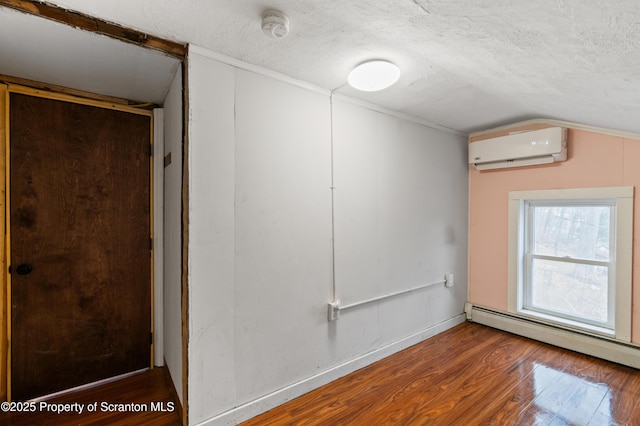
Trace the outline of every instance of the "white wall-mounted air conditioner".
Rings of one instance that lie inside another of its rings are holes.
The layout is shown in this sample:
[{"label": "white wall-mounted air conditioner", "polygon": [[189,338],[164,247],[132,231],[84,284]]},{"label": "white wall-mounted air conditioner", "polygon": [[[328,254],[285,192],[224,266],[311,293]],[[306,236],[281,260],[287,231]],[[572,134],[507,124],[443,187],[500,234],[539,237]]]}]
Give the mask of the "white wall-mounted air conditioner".
[{"label": "white wall-mounted air conditioner", "polygon": [[567,157],[567,128],[553,127],[539,130],[521,132],[469,143],[469,162],[478,170],[484,170],[552,163],[559,161],[565,161]]}]

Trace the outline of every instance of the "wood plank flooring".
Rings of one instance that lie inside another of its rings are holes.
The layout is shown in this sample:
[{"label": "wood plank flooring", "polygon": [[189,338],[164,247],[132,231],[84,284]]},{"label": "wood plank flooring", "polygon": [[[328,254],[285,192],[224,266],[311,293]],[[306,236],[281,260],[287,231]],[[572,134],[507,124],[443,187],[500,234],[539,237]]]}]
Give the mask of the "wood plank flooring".
[{"label": "wood plank flooring", "polygon": [[636,402],[640,391],[640,371],[527,339],[473,323],[464,323],[432,338],[311,392],[246,422],[242,426],[265,425],[569,425],[640,425],[640,405]]},{"label": "wood plank flooring", "polygon": [[[164,368],[155,368],[124,379],[92,388],[59,396],[45,402],[48,406],[44,408],[37,402],[35,412],[20,413],[12,412],[0,412],[0,425],[24,426],[39,425],[150,425],[167,426],[180,425],[181,421],[176,398],[169,377]],[[73,412],[59,413],[47,411],[56,408],[65,408],[64,404],[78,404],[65,406]],[[89,412],[89,404],[97,404],[95,412]],[[82,413],[78,413],[80,404],[83,407]]]}]

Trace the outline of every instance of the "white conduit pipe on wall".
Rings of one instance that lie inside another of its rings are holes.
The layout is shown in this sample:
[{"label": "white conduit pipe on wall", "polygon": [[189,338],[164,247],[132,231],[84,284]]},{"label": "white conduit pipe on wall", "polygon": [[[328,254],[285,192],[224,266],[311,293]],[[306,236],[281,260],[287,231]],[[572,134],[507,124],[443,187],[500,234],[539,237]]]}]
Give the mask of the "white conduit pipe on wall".
[{"label": "white conduit pipe on wall", "polygon": [[329,321],[337,320],[339,318],[340,312],[346,310],[386,299],[416,291],[433,286],[443,284],[448,287],[453,286],[453,274],[447,274],[444,281],[436,282],[422,285],[409,289],[399,291],[357,302],[352,303],[347,305],[341,306],[339,300],[334,299],[334,301],[329,303],[328,308],[328,317]]}]

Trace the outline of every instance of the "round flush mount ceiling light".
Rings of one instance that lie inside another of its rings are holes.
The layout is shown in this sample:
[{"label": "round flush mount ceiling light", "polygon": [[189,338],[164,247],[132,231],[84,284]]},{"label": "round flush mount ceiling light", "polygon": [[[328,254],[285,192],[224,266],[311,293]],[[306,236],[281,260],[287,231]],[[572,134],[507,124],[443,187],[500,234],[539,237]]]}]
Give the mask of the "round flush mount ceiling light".
[{"label": "round flush mount ceiling light", "polygon": [[390,62],[382,60],[373,60],[362,63],[351,71],[348,77],[348,83],[356,89],[369,92],[382,90],[394,84],[400,78],[400,69],[394,64]]}]

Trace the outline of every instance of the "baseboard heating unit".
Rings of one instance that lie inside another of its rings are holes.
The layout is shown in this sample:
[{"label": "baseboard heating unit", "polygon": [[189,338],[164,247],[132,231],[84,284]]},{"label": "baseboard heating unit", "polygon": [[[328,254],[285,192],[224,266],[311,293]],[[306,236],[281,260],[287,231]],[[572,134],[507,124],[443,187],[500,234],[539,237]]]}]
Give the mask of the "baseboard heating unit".
[{"label": "baseboard heating unit", "polygon": [[468,320],[480,324],[567,349],[631,367],[640,369],[640,346],[579,331],[539,322],[508,313],[497,311],[467,303],[464,308]]}]

